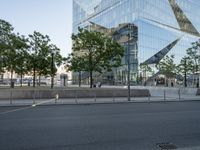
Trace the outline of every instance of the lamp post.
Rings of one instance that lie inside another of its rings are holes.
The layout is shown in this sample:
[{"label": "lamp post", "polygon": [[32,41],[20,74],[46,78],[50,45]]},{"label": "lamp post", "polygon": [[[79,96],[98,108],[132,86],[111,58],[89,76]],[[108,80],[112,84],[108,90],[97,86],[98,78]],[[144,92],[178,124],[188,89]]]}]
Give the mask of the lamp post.
[{"label": "lamp post", "polygon": [[128,47],[127,45],[128,51],[128,56],[127,60],[128,68],[128,76],[127,74],[128,80],[127,78],[128,84],[127,82],[128,86],[127,84],[128,88],[128,101],[132,100],[130,98],[130,42],[129,44],[130,40],[131,35],[129,30],[128,37]]},{"label": "lamp post", "polygon": [[51,54],[51,89],[53,89],[54,85],[54,52],[52,49]]},{"label": "lamp post", "polygon": [[[200,46],[199,49],[199,54],[198,58],[199,64],[198,63],[199,67],[199,80],[198,87],[196,88],[200,88]],[[200,40],[199,41],[200,43]]]}]

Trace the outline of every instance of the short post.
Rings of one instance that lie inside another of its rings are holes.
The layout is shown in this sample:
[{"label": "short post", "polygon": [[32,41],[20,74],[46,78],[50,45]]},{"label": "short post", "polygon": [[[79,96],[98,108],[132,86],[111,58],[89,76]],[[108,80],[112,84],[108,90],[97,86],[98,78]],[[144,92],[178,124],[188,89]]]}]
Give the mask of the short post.
[{"label": "short post", "polygon": [[35,99],[35,90],[33,90],[33,104],[36,104]]},{"label": "short post", "polygon": [[115,94],[113,89],[113,102],[115,102]]},{"label": "short post", "polygon": [[179,87],[178,93],[179,97],[179,102],[181,99],[181,89]]},{"label": "short post", "polygon": [[166,101],[166,91],[164,89],[164,101]]},{"label": "short post", "polygon": [[12,89],[10,92],[10,106],[12,103]]},{"label": "short post", "polygon": [[55,102],[56,104],[59,98],[59,94],[56,94],[55,97]]},{"label": "short post", "polygon": [[94,97],[94,101],[96,104],[96,91],[95,89]]},{"label": "short post", "polygon": [[148,93],[148,102],[150,102],[150,93]]},{"label": "short post", "polygon": [[75,92],[75,103],[78,104],[77,98],[78,100],[77,91],[75,91]]},{"label": "short post", "polygon": [[39,89],[38,94],[40,96],[38,96],[41,100],[42,98],[41,93]]}]

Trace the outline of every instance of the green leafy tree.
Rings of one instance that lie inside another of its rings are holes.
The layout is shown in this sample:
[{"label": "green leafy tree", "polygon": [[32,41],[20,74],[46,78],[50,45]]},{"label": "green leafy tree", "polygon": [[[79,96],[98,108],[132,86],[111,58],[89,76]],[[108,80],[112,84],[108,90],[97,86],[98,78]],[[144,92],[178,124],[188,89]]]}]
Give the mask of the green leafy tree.
[{"label": "green leafy tree", "polygon": [[96,72],[101,73],[104,71],[111,71],[113,67],[117,67],[121,65],[121,59],[124,53],[124,50],[122,46],[118,43],[109,37],[105,35],[102,33],[94,31],[90,31],[83,29],[79,29],[79,33],[75,35],[75,34],[72,35],[73,45],[72,49],[73,51],[71,55],[69,56],[68,61],[69,64],[68,69],[77,72],[82,71],[89,72],[90,80],[90,88],[92,88],[93,82],[93,73]]},{"label": "green leafy tree", "polygon": [[19,61],[18,57],[20,57],[19,55],[19,51],[22,49],[27,48],[27,45],[23,38],[21,37],[17,34],[17,35],[13,33],[9,35],[9,39],[8,41],[6,50],[4,51],[5,57],[4,56],[5,65],[5,69],[11,73],[10,81],[12,82],[13,78],[13,73],[15,72],[18,65],[18,59]]},{"label": "green leafy tree", "polygon": [[5,54],[6,52],[6,70],[10,71],[11,73],[11,83],[13,79],[13,74],[17,68],[18,62],[18,57],[20,57],[18,53],[19,53],[19,51],[25,47],[26,47],[26,43],[21,39],[23,38],[20,38],[20,36],[14,34],[10,35],[9,47],[6,51]]},{"label": "green leafy tree", "polygon": [[165,76],[166,81],[170,78],[174,78],[176,76],[177,68],[176,64],[174,62],[174,55],[170,55],[169,57],[168,55],[164,57],[159,63],[156,67],[157,67],[157,68],[160,72],[162,74]]},{"label": "green leafy tree", "polygon": [[48,70],[46,70],[46,73],[51,76],[51,88],[53,88],[54,84],[54,76],[56,75],[57,69],[65,60],[65,58],[61,56],[60,51],[60,50],[56,45],[52,44],[49,46],[50,54],[52,55],[48,55],[47,60],[48,60],[48,64],[51,64],[51,66],[46,68],[48,68]]},{"label": "green leafy tree", "polygon": [[6,65],[7,65],[6,62],[6,58],[9,54],[8,51],[10,48],[10,36],[11,36],[13,32],[13,28],[11,24],[10,23],[0,19],[0,74],[3,73],[4,73]]},{"label": "green leafy tree", "polygon": [[184,86],[187,87],[187,74],[192,72],[193,68],[192,60],[188,57],[187,58],[186,56],[182,58],[179,65],[177,66],[177,70],[180,75],[183,76],[184,76]]},{"label": "green leafy tree", "polygon": [[15,73],[19,74],[21,79],[20,80],[21,85],[22,87],[23,75],[24,75],[28,73],[30,71],[28,67],[29,65],[29,53],[28,51],[29,47],[27,43],[28,42],[28,38],[27,40],[24,36],[19,36],[18,39],[19,39],[18,43],[19,41],[18,45],[19,43],[20,47],[17,51],[16,54],[16,63],[17,61],[15,68]]},{"label": "green leafy tree", "polygon": [[29,64],[29,68],[32,70],[33,74],[33,87],[35,87],[36,80],[36,76],[38,75],[40,76],[45,74],[46,68],[49,65],[47,61],[47,57],[49,54],[49,44],[50,40],[48,36],[46,34],[45,36],[38,32],[34,31],[33,35],[29,35],[30,54]]},{"label": "green leafy tree", "polygon": [[29,67],[32,71],[33,73],[33,87],[35,87],[35,82],[37,74],[39,77],[39,86],[40,84],[40,77],[43,76],[49,76],[49,74],[52,78],[52,81],[57,71],[57,67],[62,64],[63,58],[60,53],[60,49],[54,45],[49,42],[51,41],[48,35],[43,35],[40,33],[35,31],[33,34],[34,35],[29,35],[29,42],[31,49]]},{"label": "green leafy tree", "polygon": [[[188,59],[190,59],[191,64],[190,66],[193,74],[199,75],[198,74],[200,70],[200,43],[199,41],[195,41],[197,42],[192,43],[192,47],[188,49],[187,50],[187,55]],[[198,83],[199,85],[198,81],[196,86],[198,87],[199,86]]]},{"label": "green leafy tree", "polygon": [[142,74],[145,76],[142,76],[146,79],[144,79],[145,81],[144,82],[144,86],[146,84],[147,76],[147,74],[150,74],[148,73],[152,74],[153,72],[152,68],[147,64],[140,64],[140,71],[144,73]]}]

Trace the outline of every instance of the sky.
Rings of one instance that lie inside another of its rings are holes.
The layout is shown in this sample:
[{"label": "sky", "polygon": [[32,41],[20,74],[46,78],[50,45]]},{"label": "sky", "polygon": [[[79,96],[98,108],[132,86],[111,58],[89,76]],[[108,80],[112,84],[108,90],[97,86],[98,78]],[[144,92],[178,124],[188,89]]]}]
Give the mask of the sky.
[{"label": "sky", "polygon": [[29,34],[31,34],[35,31],[37,31],[45,35],[49,35],[51,40],[53,44],[55,44],[61,49],[61,53],[63,56],[67,56],[71,51],[71,45],[72,23],[72,0],[0,0],[0,19],[6,20],[8,22],[16,29],[14,31],[26,36]]}]

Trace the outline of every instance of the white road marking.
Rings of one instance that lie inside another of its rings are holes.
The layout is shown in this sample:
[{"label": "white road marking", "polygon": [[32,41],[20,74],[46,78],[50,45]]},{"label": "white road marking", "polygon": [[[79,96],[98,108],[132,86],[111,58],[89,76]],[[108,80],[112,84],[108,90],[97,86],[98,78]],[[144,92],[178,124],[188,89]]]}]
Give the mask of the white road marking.
[{"label": "white road marking", "polygon": [[26,107],[16,109],[7,111],[0,113],[0,115],[5,114],[6,114],[18,111],[28,109],[33,107],[31,106]]},{"label": "white road marking", "polygon": [[29,109],[40,105],[43,104],[50,102],[56,99],[50,99],[50,100],[39,102],[41,103],[33,104],[33,105],[21,108],[11,110],[3,112],[0,113],[0,115],[6,114],[18,111]]},{"label": "white road marking", "polygon": [[50,99],[50,100],[39,102],[41,103],[33,104],[32,107],[36,107],[36,106],[50,102],[56,99]]}]

